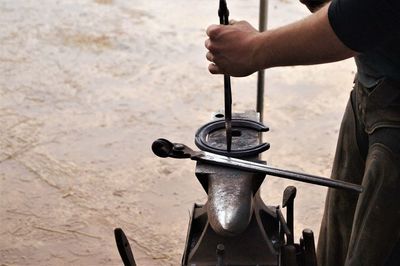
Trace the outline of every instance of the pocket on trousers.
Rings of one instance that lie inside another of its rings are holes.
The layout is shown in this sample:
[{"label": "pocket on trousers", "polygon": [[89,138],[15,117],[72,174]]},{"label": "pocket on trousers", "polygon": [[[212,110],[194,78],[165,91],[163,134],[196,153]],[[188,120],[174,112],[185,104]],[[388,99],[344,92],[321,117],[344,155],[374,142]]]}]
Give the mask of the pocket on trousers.
[{"label": "pocket on trousers", "polygon": [[370,134],[378,128],[385,127],[393,127],[400,128],[400,82],[395,82],[391,80],[384,78],[370,91],[367,89],[363,88],[366,93],[365,96],[366,97],[365,114],[364,118],[365,120],[365,126],[366,132]]}]

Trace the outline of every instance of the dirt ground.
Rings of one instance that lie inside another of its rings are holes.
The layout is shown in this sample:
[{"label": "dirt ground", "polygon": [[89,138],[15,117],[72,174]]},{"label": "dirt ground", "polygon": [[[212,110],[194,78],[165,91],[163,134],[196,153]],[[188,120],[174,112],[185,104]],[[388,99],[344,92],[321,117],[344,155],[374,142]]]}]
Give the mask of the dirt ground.
[{"label": "dirt ground", "polygon": [[[151,143],[160,136],[193,146],[194,131],[210,119],[212,112],[223,108],[223,83],[221,77],[208,74],[204,48],[205,28],[212,23],[217,23],[217,1],[162,1],[94,0],[29,1],[1,0],[0,5],[0,194],[0,265],[122,265],[112,236],[114,227],[122,227],[128,235],[139,265],[178,265],[183,251],[190,208],[194,202],[204,203],[206,196],[194,175],[194,162],[155,158],[150,149]],[[272,146],[262,157],[271,165],[287,169],[329,176],[340,121],[352,83],[355,65],[350,61],[320,66],[277,68],[266,72],[265,122],[271,129],[264,137]],[[296,240],[304,227],[312,228],[317,236],[324,203],[326,188],[268,177],[262,187],[262,196],[269,205],[280,205],[283,188],[289,184],[298,186],[296,205]],[[294,0],[271,0],[269,7],[269,27],[276,27],[308,15],[307,10]],[[233,111],[238,112],[255,109],[256,75],[241,79],[233,79]],[[257,25],[258,1],[229,0],[231,18],[248,20]]]}]

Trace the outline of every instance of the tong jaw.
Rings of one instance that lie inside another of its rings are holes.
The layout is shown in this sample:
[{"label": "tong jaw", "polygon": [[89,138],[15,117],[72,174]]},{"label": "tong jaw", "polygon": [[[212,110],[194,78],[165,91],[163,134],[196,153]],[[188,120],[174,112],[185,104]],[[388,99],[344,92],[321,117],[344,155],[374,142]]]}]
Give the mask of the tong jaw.
[{"label": "tong jaw", "polygon": [[199,154],[199,152],[195,152],[189,147],[183,144],[179,143],[173,143],[165,139],[161,138],[160,138],[153,142],[152,147],[152,151],[158,156],[164,158],[169,157],[179,159],[191,158]]}]

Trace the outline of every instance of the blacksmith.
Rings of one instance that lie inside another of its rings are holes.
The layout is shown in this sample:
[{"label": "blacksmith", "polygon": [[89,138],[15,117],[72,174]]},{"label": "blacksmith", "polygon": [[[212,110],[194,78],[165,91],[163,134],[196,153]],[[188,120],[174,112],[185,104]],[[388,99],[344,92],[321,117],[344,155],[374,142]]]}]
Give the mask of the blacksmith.
[{"label": "blacksmith", "polygon": [[259,70],[279,66],[308,65],[332,62],[354,57],[357,65],[357,71],[352,92],[342,121],[332,173],[332,178],[360,184],[365,188],[361,195],[330,189],[327,196],[318,244],[318,258],[320,266],[389,265],[400,265],[400,0],[334,0],[319,6],[312,5],[316,0],[301,0],[315,13],[300,21],[272,30],[260,33],[245,21],[233,22],[228,26],[212,25],[207,29],[208,38],[204,44],[209,51],[206,56],[211,63],[208,70],[214,74],[227,74],[238,77],[247,76]]}]

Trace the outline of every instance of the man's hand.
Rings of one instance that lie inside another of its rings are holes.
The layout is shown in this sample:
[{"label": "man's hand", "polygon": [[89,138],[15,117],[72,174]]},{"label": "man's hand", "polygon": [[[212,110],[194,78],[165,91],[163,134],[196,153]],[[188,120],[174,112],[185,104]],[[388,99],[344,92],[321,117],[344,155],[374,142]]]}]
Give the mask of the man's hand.
[{"label": "man's hand", "polygon": [[256,54],[257,44],[257,37],[261,34],[246,21],[238,21],[240,22],[231,21],[229,25],[213,25],[209,26],[206,32],[209,37],[205,42],[205,46],[209,51],[206,55],[206,57],[211,63],[208,68],[212,74],[226,74],[237,77],[241,77],[249,75],[261,68],[260,63],[257,62]]},{"label": "man's hand", "polygon": [[307,65],[327,63],[342,60],[357,55],[357,53],[344,45],[334,32],[330,24],[328,16],[328,11],[329,5],[326,5],[318,11],[304,19],[282,27],[260,33],[246,22],[235,22],[231,25],[223,26],[212,25],[206,30],[209,37],[205,43],[208,50],[207,59],[214,63],[209,65],[209,71],[214,74],[226,74],[239,77],[248,75],[258,70],[281,66]]}]

